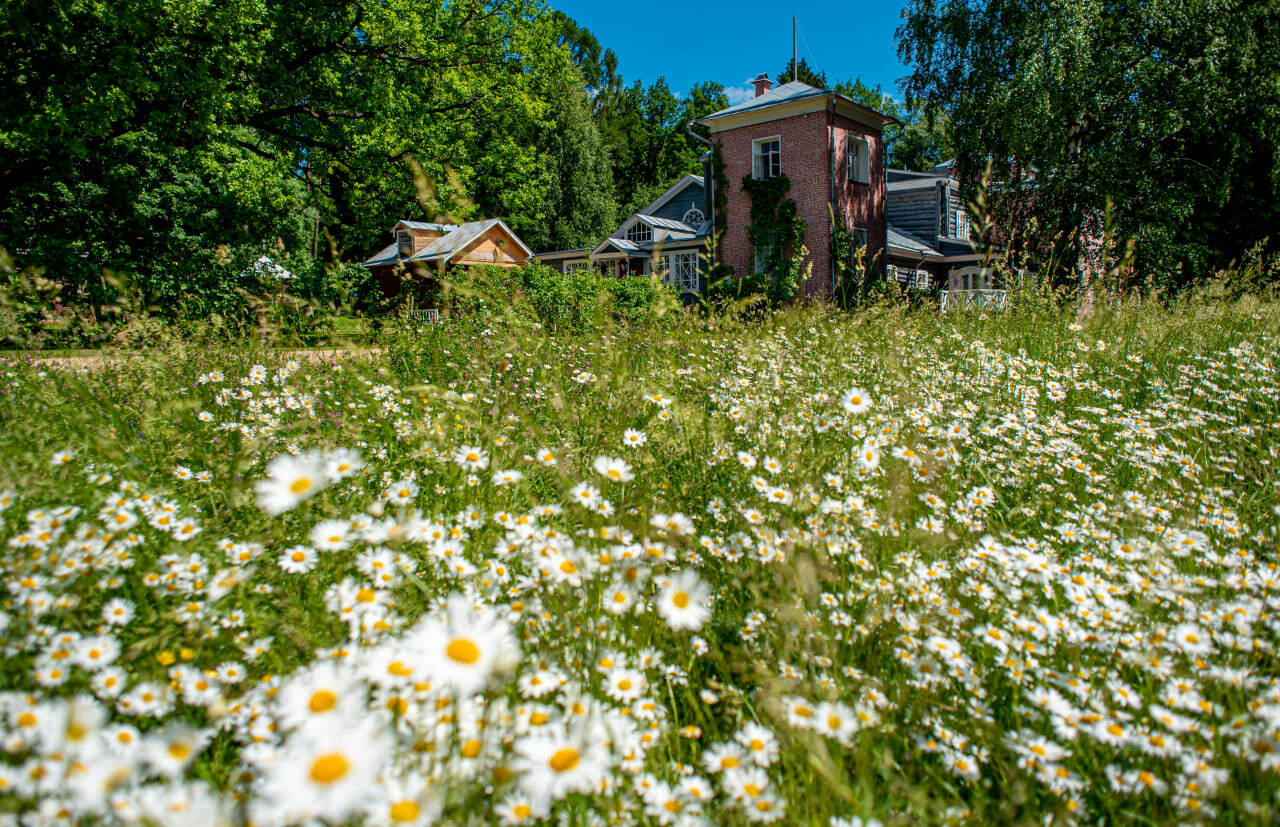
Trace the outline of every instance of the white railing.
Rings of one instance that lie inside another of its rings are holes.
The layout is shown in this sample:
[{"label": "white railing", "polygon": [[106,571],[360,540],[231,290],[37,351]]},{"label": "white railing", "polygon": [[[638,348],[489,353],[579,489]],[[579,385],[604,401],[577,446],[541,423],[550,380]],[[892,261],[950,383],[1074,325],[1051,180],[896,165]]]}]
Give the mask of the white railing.
[{"label": "white railing", "polygon": [[410,322],[419,322],[436,323],[440,322],[440,314],[438,308],[427,308],[406,311],[405,316],[406,320]]},{"label": "white railing", "polygon": [[1002,309],[1006,306],[1007,296],[1007,290],[1001,289],[973,289],[969,290],[943,290],[940,294],[940,312],[958,308],[983,310],[988,309]]}]

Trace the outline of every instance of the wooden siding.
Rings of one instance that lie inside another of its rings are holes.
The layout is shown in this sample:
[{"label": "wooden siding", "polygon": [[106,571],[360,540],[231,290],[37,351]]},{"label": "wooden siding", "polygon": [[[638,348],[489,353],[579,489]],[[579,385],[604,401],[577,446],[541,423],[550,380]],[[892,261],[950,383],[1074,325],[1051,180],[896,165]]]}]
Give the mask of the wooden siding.
[{"label": "wooden siding", "polygon": [[456,265],[487,264],[502,266],[521,266],[526,262],[527,257],[513,238],[500,227],[495,225],[476,242],[454,257],[451,263]]},{"label": "wooden siding", "polygon": [[887,221],[894,226],[912,234],[927,242],[933,241],[937,233],[937,190],[933,188],[923,188],[919,190],[910,190],[895,192],[889,191],[887,201]]},{"label": "wooden siding", "polygon": [[655,216],[683,222],[684,216],[692,206],[703,212],[705,217],[707,208],[705,194],[703,187],[691,181],[676,195],[655,212]]}]

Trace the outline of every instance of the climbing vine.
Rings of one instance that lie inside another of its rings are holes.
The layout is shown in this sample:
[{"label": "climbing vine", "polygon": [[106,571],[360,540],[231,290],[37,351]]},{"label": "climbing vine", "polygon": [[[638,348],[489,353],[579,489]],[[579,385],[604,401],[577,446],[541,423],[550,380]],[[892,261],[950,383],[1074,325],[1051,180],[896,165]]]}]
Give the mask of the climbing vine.
[{"label": "climbing vine", "polygon": [[812,267],[806,263],[808,252],[803,243],[807,225],[799,215],[795,201],[787,196],[791,183],[784,174],[768,179],[757,179],[746,175],[743,180],[743,190],[751,201],[748,237],[754,253],[764,251],[763,271],[743,277],[742,292],[761,292],[775,305],[787,303],[796,297],[804,274]]}]

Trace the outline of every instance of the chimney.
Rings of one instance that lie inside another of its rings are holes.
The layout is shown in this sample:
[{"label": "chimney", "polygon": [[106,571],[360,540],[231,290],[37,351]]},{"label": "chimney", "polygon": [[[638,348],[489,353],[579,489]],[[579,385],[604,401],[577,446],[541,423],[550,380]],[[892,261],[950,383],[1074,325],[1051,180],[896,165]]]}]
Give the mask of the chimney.
[{"label": "chimney", "polygon": [[752,81],[755,88],[755,97],[759,97],[763,95],[772,88],[772,82],[766,73],[761,73],[757,78]]}]

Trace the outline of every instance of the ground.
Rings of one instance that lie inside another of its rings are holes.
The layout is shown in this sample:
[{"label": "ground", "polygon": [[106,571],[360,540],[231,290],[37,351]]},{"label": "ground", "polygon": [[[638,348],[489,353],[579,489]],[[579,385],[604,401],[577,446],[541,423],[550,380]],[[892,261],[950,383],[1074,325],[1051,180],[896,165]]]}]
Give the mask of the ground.
[{"label": "ground", "polygon": [[5,554],[2,807],[128,822],[460,822],[855,824],[1042,821],[1274,821],[1280,748],[1279,616],[1280,307],[1256,299],[1110,309],[1083,320],[1069,309],[1021,306],[991,318],[879,309],[849,315],[811,307],[752,322],[670,316],[637,330],[603,322],[590,337],[555,336],[511,319],[466,318],[394,331],[377,352],[313,361],[241,344],[135,353],[75,371],[28,363],[0,367],[0,528]]}]

